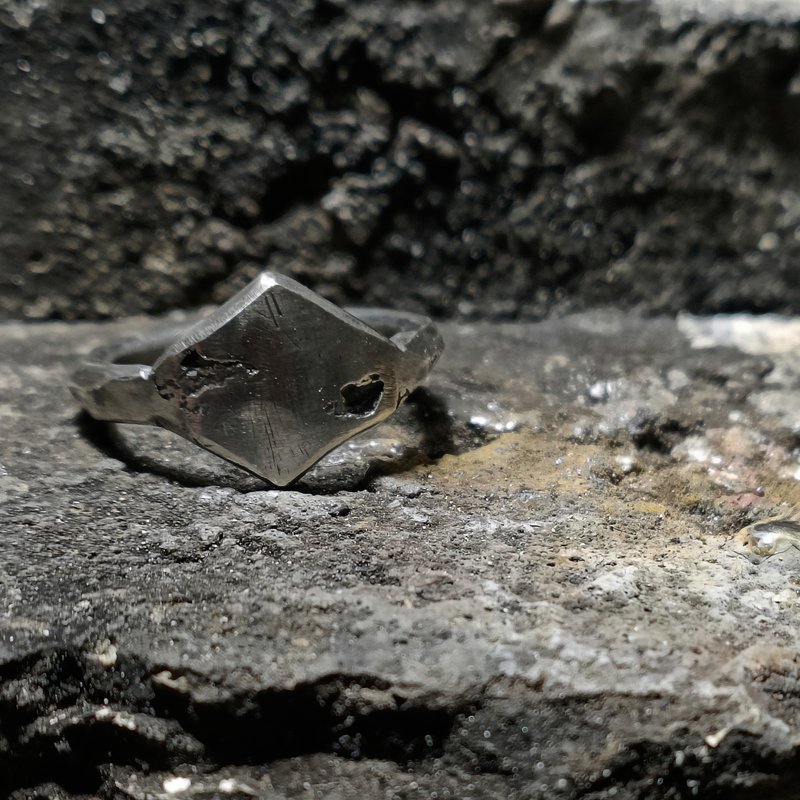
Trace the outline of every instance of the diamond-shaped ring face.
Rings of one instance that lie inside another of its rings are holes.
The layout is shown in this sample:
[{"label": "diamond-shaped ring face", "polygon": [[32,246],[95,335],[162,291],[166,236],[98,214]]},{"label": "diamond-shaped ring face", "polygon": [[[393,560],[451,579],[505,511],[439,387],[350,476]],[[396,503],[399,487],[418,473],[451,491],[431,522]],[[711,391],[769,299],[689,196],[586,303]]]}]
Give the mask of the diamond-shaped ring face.
[{"label": "diamond-shaped ring face", "polygon": [[432,367],[442,346],[435,330],[425,347],[403,346],[416,332],[410,329],[392,340],[288,278],[266,273],[171,345],[154,364],[150,376],[158,394],[154,421],[281,487],[293,481],[338,444],[391,415],[413,386],[409,384]]}]

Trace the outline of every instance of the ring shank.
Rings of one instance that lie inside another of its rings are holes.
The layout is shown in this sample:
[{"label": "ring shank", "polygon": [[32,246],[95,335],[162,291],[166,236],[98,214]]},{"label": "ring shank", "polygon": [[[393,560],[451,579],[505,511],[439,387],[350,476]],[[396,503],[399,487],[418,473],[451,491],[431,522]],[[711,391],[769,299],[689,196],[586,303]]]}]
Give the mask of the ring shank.
[{"label": "ring shank", "polygon": [[[164,351],[178,341],[204,317],[200,317],[177,326],[166,327],[144,336],[125,339],[92,351],[71,377],[70,391],[86,411],[99,420],[140,424],[159,424],[159,397],[153,390],[152,367]],[[444,342],[429,317],[387,309],[358,307],[344,309],[346,313],[373,329],[397,347],[402,361],[404,383],[416,385],[423,380],[441,353]]]}]

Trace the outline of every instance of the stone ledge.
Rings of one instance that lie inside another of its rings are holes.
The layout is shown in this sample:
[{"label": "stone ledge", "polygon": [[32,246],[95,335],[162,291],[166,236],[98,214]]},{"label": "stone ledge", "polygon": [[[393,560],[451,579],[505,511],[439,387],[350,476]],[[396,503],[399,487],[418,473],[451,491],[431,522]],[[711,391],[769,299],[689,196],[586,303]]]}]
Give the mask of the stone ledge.
[{"label": "stone ledge", "polygon": [[614,312],[594,312],[536,324],[445,325],[448,351],[429,386],[390,423],[335,453],[292,491],[274,491],[157,430],[121,428],[112,437],[79,420],[63,384],[70,362],[103,339],[146,323],[0,325],[0,396],[5,424],[0,472],[0,601],[0,789],[4,795],[152,797],[301,796],[511,798],[793,797],[798,779],[798,576],[800,552],[792,548],[760,560],[736,534],[746,523],[796,515],[799,492],[797,453],[797,320],[739,318],[645,320]]}]

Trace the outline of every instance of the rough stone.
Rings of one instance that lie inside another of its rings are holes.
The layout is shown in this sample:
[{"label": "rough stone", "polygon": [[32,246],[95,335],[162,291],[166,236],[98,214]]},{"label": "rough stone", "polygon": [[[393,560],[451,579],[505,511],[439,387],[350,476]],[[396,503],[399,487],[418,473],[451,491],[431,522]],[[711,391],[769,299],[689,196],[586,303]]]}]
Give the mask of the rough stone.
[{"label": "rough stone", "polygon": [[432,798],[795,798],[800,769],[800,552],[792,546],[767,558],[750,551],[739,529],[772,518],[797,519],[800,485],[796,399],[800,384],[798,321],[747,317],[656,319],[595,311],[540,323],[445,325],[448,351],[428,385],[390,422],[334,453],[292,490],[276,491],[158,429],[98,426],[78,415],[63,384],[74,359],[109,336],[137,331],[150,322],[0,324],[0,531],[0,795],[20,798]]},{"label": "rough stone", "polygon": [[800,253],[800,202],[795,179],[800,113],[800,6],[796,1],[674,0],[575,2],[568,0],[438,0],[424,3],[387,0],[239,0],[230,3],[138,1],[103,5],[75,0],[1,2],[0,162],[5,180],[0,202],[0,315],[36,318],[96,318],[183,307],[224,299],[265,266],[297,276],[334,300],[400,305],[441,315],[506,318],[612,303],[653,311],[800,311],[800,284],[793,278]]}]

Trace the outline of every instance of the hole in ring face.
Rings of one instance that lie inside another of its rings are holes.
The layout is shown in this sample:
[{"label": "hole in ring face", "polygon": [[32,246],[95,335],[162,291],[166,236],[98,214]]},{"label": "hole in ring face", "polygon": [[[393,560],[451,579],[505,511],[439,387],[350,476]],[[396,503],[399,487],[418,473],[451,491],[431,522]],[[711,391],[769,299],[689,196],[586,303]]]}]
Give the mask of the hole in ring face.
[{"label": "hole in ring face", "polygon": [[348,383],[341,387],[342,404],[336,404],[335,414],[352,416],[365,417],[370,415],[376,411],[383,397],[384,389],[384,383],[380,378],[380,374],[374,373],[365,376],[358,380]]}]

